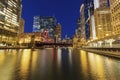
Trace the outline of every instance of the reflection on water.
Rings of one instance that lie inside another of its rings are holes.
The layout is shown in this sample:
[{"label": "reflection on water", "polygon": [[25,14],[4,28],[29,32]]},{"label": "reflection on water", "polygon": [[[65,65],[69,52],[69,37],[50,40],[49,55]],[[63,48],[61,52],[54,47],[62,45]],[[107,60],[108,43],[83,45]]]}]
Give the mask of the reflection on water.
[{"label": "reflection on water", "polygon": [[61,65],[61,49],[58,49],[57,54],[57,65],[60,71]]},{"label": "reflection on water", "polygon": [[56,49],[51,48],[48,48],[44,49],[37,49],[32,51],[31,49],[10,50],[0,50],[0,80],[119,80],[120,78],[120,60],[110,58],[103,56],[80,50],[74,50],[71,48],[54,48]]},{"label": "reflection on water", "polygon": [[26,80],[27,77],[26,76],[28,75],[29,71],[30,66],[29,68],[31,61],[31,50],[23,50],[23,52],[21,56],[20,68],[20,72],[21,76],[25,78]]}]

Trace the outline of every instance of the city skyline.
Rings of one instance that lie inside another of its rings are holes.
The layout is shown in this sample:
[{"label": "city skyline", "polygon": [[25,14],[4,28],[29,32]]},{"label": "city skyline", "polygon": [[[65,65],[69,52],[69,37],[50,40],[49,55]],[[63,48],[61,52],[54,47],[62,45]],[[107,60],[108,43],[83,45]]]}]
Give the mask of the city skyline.
[{"label": "city skyline", "polygon": [[32,1],[30,0],[29,3],[26,1],[22,1],[22,6],[23,4],[22,11],[22,16],[25,20],[25,32],[32,32],[33,26],[33,17],[36,16],[54,16],[56,19],[58,24],[59,23],[60,23],[62,27],[62,38],[64,38],[66,34],[70,37],[72,37],[75,32],[75,30],[77,26],[77,19],[78,19],[80,15],[80,10],[79,12],[80,6],[82,3],[82,1],[77,0],[75,1],[71,0],[73,1],[69,1],[69,5],[67,1],[59,0],[61,1],[56,1],[54,0],[50,1],[46,0],[42,1],[43,0],[38,0]]},{"label": "city skyline", "polygon": [[26,0],[0,0],[0,73],[0,80],[99,80],[97,79],[104,80],[120,80],[120,66],[119,68],[120,62],[120,0],[74,0],[76,1],[70,0],[68,3],[68,0],[29,0],[29,2]]}]

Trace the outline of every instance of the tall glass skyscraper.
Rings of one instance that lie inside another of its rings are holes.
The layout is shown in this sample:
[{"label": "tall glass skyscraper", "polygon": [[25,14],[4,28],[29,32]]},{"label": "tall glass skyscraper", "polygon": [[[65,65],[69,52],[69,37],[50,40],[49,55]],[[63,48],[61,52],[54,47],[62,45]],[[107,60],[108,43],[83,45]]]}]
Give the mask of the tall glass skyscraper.
[{"label": "tall glass skyscraper", "polygon": [[94,12],[93,9],[94,11],[93,6],[94,8],[93,0],[83,0],[84,4],[84,8],[85,20],[85,30],[86,36],[86,40],[89,40],[90,38],[90,17],[93,13]]},{"label": "tall glass skyscraper", "polygon": [[51,16],[49,17],[50,16],[45,17],[41,16],[36,16],[34,17],[33,28],[33,32],[44,32],[46,30],[50,31],[49,32],[49,36],[52,37],[53,37],[54,33],[53,30],[54,32],[56,22],[55,18]]}]

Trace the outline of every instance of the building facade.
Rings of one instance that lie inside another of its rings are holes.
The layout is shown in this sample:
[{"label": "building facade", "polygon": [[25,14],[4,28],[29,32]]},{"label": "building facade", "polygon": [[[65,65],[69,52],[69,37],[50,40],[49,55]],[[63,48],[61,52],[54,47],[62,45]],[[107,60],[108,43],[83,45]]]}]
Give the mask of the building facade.
[{"label": "building facade", "polygon": [[[97,0],[95,4],[94,2],[95,6],[94,10],[95,9],[94,13],[95,17],[95,23],[96,31],[96,35],[97,39],[105,38],[107,36],[111,36],[112,34],[113,28],[112,30],[111,21],[111,14],[109,4],[109,0]],[[97,2],[98,4],[96,7]]]},{"label": "building facade", "polygon": [[42,42],[43,40],[41,37],[41,33],[39,32],[33,32],[31,33],[23,33],[19,35],[19,45],[22,46],[32,46],[30,45],[36,42],[34,41],[37,41]]},{"label": "building facade", "polygon": [[112,34],[111,20],[111,16],[110,9],[108,8],[97,8],[95,11],[95,19],[96,33],[97,39],[105,38],[107,36],[111,36]]},{"label": "building facade", "polygon": [[23,18],[20,19],[20,20],[19,33],[19,34],[24,33],[24,26],[25,22]]},{"label": "building facade", "polygon": [[86,37],[86,41],[90,40],[90,35],[91,37],[90,32],[91,27],[90,29],[91,26],[90,23],[91,18],[90,20],[91,15],[93,15],[94,11],[93,6],[94,8],[94,0],[83,0],[84,4],[84,9],[85,23],[85,31]]},{"label": "building facade", "polygon": [[94,0],[94,9],[102,7],[108,7],[109,5],[109,0]]},{"label": "building facade", "polygon": [[[107,10],[106,12],[108,13],[104,15],[103,17],[105,19],[104,17],[105,17],[105,15],[110,16],[110,13],[109,10],[108,10],[108,7],[109,7],[109,0],[92,0],[90,4],[90,40],[96,40],[98,38],[98,34],[99,32],[98,32],[99,30],[97,29],[98,27],[97,26],[98,26],[98,23],[95,22],[100,22],[100,19],[102,19],[102,18],[100,18],[100,16],[99,15],[101,14],[101,17],[102,17],[102,14],[104,14],[104,11]],[[110,22],[107,22],[107,23],[110,23]],[[105,32],[106,34],[109,34]],[[102,11],[100,12],[100,10]],[[102,35],[101,37],[103,37]],[[108,14],[109,11],[109,14]],[[110,20],[107,20],[110,21]],[[100,12],[100,14],[99,13]],[[101,21],[103,21],[101,20]],[[107,8],[107,9],[106,8]],[[103,12],[103,13],[102,12]],[[101,13],[102,13],[102,14]],[[98,14],[99,14],[99,15]],[[107,29],[106,29],[107,30]],[[108,32],[109,32],[109,31]],[[102,33],[101,33],[102,34]],[[104,33],[103,33],[104,34]]]},{"label": "building facade", "polygon": [[47,43],[54,43],[54,39],[53,39],[50,37],[49,37],[47,32],[46,31],[44,32],[40,33],[42,32],[35,32],[27,33],[23,33],[19,35],[19,45],[24,46],[32,46],[30,45],[36,42]]},{"label": "building facade", "polygon": [[37,16],[36,16],[34,17],[33,28],[33,32],[43,32],[44,30],[48,30],[49,32],[49,36],[52,37],[54,36],[54,31],[56,23],[56,22],[55,18],[50,16],[51,17],[47,16],[49,17]]},{"label": "building facade", "polygon": [[21,13],[22,7],[21,0],[0,0],[0,46],[5,45],[15,45],[17,42],[17,38],[19,30],[19,22],[21,17]]},{"label": "building facade", "polygon": [[62,37],[61,39],[62,32],[62,28],[60,23],[58,23],[55,28],[55,39],[56,37],[55,41],[57,42],[61,42]]},{"label": "building facade", "polygon": [[90,4],[90,0],[84,0],[84,8],[85,20],[85,31],[86,37],[86,41],[90,39],[90,9],[89,8]]},{"label": "building facade", "polygon": [[118,0],[110,0],[110,5],[111,13],[112,21],[112,25],[114,33],[113,32],[114,35],[119,34],[120,34],[120,1]]},{"label": "building facade", "polygon": [[77,27],[76,31],[75,31],[77,36],[80,41],[81,37],[81,24],[80,17],[77,22]]},{"label": "building facade", "polygon": [[80,40],[82,44],[86,42],[86,38],[85,25],[85,19],[84,8],[84,4],[82,4],[80,8],[80,21],[81,31]]},{"label": "building facade", "polygon": [[90,3],[90,40],[95,40],[96,38],[96,33],[95,22],[94,9],[94,5],[95,7],[94,2],[96,0],[92,0]]}]

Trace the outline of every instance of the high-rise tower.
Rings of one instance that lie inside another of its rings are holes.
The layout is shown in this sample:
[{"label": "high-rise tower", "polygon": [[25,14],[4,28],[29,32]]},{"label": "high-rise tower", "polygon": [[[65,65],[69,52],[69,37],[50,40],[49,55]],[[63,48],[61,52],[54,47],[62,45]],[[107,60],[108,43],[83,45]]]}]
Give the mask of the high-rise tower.
[{"label": "high-rise tower", "polygon": [[19,30],[19,23],[21,18],[21,14],[22,8],[21,0],[0,0],[0,43],[1,47],[3,45],[15,45],[17,42],[17,38]]},{"label": "high-rise tower", "polygon": [[111,12],[112,22],[112,26],[114,34],[114,35],[119,34],[120,34],[120,0],[110,0],[110,6]]},{"label": "high-rise tower", "polygon": [[95,17],[95,21],[96,33],[97,39],[100,39],[105,37],[108,36],[112,35],[112,31],[111,20],[111,15],[110,11],[109,2],[108,0],[98,0],[96,1],[99,5],[97,8],[95,4],[95,9],[94,13]]},{"label": "high-rise tower", "polygon": [[62,28],[60,23],[58,23],[55,28],[55,33],[54,31],[55,35],[56,40],[55,38],[56,42],[61,42],[62,36],[61,38],[62,34]]},{"label": "high-rise tower", "polygon": [[55,26],[56,22],[54,17],[50,16],[49,18],[49,16],[45,17],[41,16],[36,16],[34,17],[33,28],[33,32],[43,32],[44,30],[48,30],[49,32],[49,36],[53,37],[53,33]]}]

